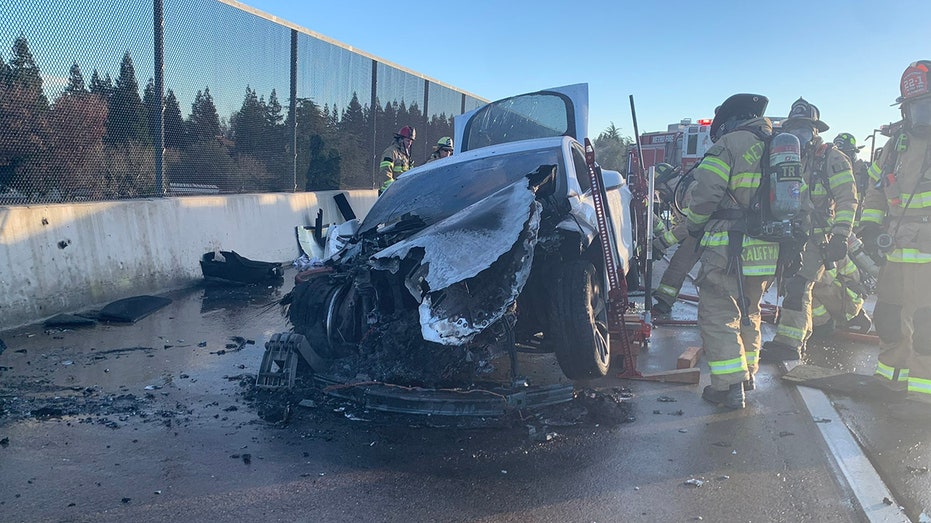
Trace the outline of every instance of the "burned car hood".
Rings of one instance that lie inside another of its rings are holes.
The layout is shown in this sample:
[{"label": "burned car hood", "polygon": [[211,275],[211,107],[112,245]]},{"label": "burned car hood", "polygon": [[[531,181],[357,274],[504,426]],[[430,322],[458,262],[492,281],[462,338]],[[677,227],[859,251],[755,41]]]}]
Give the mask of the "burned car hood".
[{"label": "burned car hood", "polygon": [[522,178],[506,187],[390,246],[370,256],[370,264],[376,269],[397,273],[405,260],[415,262],[416,266],[404,276],[407,289],[418,302],[422,335],[425,340],[448,345],[462,345],[489,326],[501,319],[520,293],[529,275],[540,224],[541,204],[535,201],[536,194],[526,178]]}]

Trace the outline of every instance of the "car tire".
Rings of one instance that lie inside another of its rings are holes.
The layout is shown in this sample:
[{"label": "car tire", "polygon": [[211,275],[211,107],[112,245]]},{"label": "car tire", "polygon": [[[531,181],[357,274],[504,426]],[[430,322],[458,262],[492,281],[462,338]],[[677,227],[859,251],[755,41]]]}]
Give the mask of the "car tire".
[{"label": "car tire", "polygon": [[610,364],[610,341],[608,327],[608,311],[602,276],[588,260],[576,260],[565,264],[556,291],[555,316],[550,323],[550,333],[554,339],[555,352],[560,368],[567,377],[573,380],[581,380],[601,377],[607,374]]}]

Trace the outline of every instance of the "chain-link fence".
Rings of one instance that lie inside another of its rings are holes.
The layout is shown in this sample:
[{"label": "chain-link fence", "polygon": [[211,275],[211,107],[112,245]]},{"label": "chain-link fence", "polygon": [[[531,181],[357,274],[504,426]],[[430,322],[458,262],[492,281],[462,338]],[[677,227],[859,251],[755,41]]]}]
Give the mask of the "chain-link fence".
[{"label": "chain-link fence", "polygon": [[29,0],[0,3],[0,166],[0,205],[115,199],[169,195],[370,188],[378,187],[380,155],[400,128],[409,124],[418,131],[411,157],[417,165],[425,162],[438,138],[452,135],[452,117],[482,105],[484,100],[357,52],[319,35],[271,21],[234,2],[211,0]]}]

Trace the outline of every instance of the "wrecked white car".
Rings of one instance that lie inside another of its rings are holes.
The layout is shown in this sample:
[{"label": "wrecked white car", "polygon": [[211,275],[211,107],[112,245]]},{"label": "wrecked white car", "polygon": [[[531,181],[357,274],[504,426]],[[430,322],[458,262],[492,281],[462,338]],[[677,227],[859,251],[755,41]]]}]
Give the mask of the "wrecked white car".
[{"label": "wrecked white car", "polygon": [[515,351],[553,351],[564,374],[572,380],[605,376],[610,364],[610,352],[605,253],[598,228],[609,231],[612,263],[623,272],[629,259],[630,233],[626,211],[630,195],[619,172],[593,169],[603,182],[602,211],[594,204],[592,178],[581,141],[587,131],[588,85],[581,84],[522,95],[491,103],[455,119],[455,153],[450,157],[410,170],[393,183],[381,196],[340,251],[327,260],[325,267],[303,273],[288,299],[288,313],[295,332],[305,337],[312,351],[310,365],[345,380],[364,378],[378,382],[435,387],[475,382],[496,369],[498,357],[510,354],[511,376],[517,377]]}]

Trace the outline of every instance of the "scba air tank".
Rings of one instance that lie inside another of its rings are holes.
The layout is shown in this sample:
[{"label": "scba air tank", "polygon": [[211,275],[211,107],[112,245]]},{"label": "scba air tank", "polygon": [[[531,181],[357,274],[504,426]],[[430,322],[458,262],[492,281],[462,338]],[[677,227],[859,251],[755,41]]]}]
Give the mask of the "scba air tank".
[{"label": "scba air tank", "polygon": [[773,137],[770,146],[770,183],[769,208],[772,220],[777,221],[790,220],[800,213],[801,207],[802,168],[800,158],[800,143],[797,137],[789,133],[781,133]]}]

